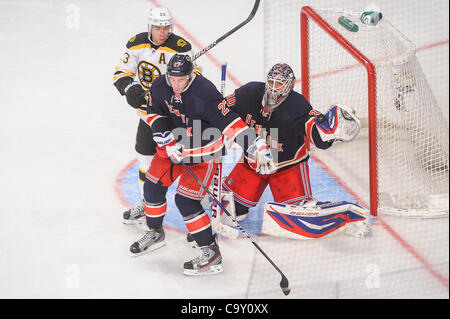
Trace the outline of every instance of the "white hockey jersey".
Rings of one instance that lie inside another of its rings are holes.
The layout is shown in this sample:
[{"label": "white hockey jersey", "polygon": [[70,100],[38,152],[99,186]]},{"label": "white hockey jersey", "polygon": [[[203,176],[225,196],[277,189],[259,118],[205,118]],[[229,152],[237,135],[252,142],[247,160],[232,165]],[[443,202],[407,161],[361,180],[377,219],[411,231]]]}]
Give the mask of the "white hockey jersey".
[{"label": "white hockey jersey", "polygon": [[[172,56],[177,53],[193,55],[191,44],[183,38],[172,33],[164,44],[158,46],[149,41],[147,32],[143,32],[134,36],[128,41],[124,55],[116,66],[113,78],[113,85],[117,88],[121,95],[125,95],[125,88],[134,81],[140,83],[144,89],[149,89],[155,79],[166,72],[167,65]],[[200,73],[197,67],[193,72]]]}]

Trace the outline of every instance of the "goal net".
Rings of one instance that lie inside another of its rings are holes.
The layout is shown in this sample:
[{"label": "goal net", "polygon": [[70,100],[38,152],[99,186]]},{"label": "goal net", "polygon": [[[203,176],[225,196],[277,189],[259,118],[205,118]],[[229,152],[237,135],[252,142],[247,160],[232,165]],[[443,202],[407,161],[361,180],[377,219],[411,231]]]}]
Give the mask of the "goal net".
[{"label": "goal net", "polygon": [[[367,4],[354,0],[317,0],[313,1],[282,0],[264,2],[264,74],[276,63],[285,62],[293,67],[297,80],[294,90],[307,95],[313,106],[323,112],[333,103],[347,104],[355,109],[364,126],[358,138],[350,143],[340,143],[325,151],[311,149],[311,167],[322,166],[333,179],[359,202],[380,216],[373,220],[372,236],[359,239],[339,235],[332,238],[303,241],[271,236],[257,236],[258,243],[289,279],[292,290],[288,298],[448,298],[448,218],[422,218],[448,216],[448,2],[443,0],[421,1],[401,0],[397,1],[377,0],[384,18],[375,26],[367,26],[361,23],[360,16]],[[279,275],[261,254],[256,251],[246,294],[248,298],[286,298],[277,285],[280,279]],[[310,4],[322,21],[317,22],[309,14],[306,18],[307,32],[301,35],[301,9]],[[343,14],[359,26],[358,32],[351,32],[340,25],[337,20]],[[357,49],[371,67],[350,52],[348,44]],[[303,61],[308,63],[307,74],[302,74],[302,47],[307,49]],[[339,39],[330,35],[328,25],[339,34]],[[314,197],[314,187],[322,182],[311,177]],[[419,218],[399,218],[391,214]],[[337,5],[345,9],[319,9],[333,8]],[[373,167],[377,173],[371,178]],[[370,144],[370,133],[375,137]]]},{"label": "goal net", "polygon": [[[425,76],[416,55],[416,46],[384,17],[376,26],[365,25],[360,21],[361,11],[303,7],[298,45],[301,49],[297,57],[287,55],[291,61],[301,61],[301,73],[297,63],[293,62],[297,67],[297,74],[301,74],[301,91],[309,100],[315,109],[325,112],[332,103],[344,104],[353,108],[364,124],[359,139],[350,143],[337,143],[328,151],[312,150],[312,157],[318,161],[363,205],[370,208],[373,214],[381,213],[417,217],[427,217],[448,216],[448,124]],[[358,32],[347,30],[337,20],[343,15],[358,26]]]}]

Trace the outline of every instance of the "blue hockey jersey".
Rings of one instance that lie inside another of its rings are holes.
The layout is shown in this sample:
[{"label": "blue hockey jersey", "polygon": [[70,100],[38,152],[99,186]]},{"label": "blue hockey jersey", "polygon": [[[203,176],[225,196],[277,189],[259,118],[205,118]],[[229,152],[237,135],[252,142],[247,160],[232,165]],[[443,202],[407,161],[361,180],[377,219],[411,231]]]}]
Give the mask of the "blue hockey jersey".
[{"label": "blue hockey jersey", "polygon": [[[235,112],[230,109],[232,100],[223,98],[212,82],[202,76],[194,75],[193,79],[180,95],[174,95],[172,88],[167,82],[165,76],[158,77],[150,88],[151,104],[147,110],[147,123],[151,126],[153,133],[171,131],[179,143],[184,146],[183,157],[186,157],[185,163],[197,163],[210,160],[216,157],[225,155],[225,143],[235,140],[237,136],[244,132],[249,136],[255,136],[255,134]],[[241,145],[245,150],[249,142],[253,141],[255,137],[245,139]]]},{"label": "blue hockey jersey", "polygon": [[[250,82],[235,90],[235,92],[227,97],[227,101],[232,101],[232,110],[239,114],[248,126],[255,129],[256,133],[265,137],[268,145],[271,149],[272,154],[278,170],[289,168],[293,165],[307,160],[309,156],[310,144],[313,143],[317,148],[325,149],[330,147],[332,143],[322,141],[314,123],[315,116],[321,114],[314,110],[304,96],[294,91],[289,94],[285,101],[280,104],[272,113],[269,119],[261,114],[263,96],[265,88],[265,83],[261,82]],[[244,151],[245,162],[250,166],[255,168],[253,164],[248,159],[248,154]]]}]

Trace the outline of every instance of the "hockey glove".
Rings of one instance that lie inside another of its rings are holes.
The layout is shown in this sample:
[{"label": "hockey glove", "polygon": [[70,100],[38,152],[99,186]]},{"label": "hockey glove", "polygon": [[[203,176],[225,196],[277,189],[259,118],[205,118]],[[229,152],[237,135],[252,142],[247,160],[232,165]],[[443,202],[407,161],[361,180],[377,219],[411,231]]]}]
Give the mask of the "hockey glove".
[{"label": "hockey glove", "polygon": [[139,84],[131,84],[125,89],[125,93],[128,104],[134,108],[138,108],[143,105],[147,105],[147,98],[146,100],[147,91],[143,89],[141,85]]},{"label": "hockey glove", "polygon": [[355,111],[349,107],[344,105],[332,105],[325,114],[320,115],[315,119],[315,123],[321,138],[324,142],[341,141],[347,142],[348,141],[352,141],[359,133],[361,127],[361,123],[359,119],[355,114]]},{"label": "hockey glove", "polygon": [[257,137],[247,150],[250,157],[256,165],[256,172],[262,175],[266,175],[275,172],[276,168],[270,149],[267,145],[265,139],[261,138],[262,137]]},{"label": "hockey glove", "polygon": [[158,154],[163,158],[170,158],[171,162],[177,163],[181,162],[182,158],[182,154],[183,148],[181,144],[176,141],[173,135],[170,131],[166,131],[162,133],[156,132],[153,133],[153,138],[157,145],[156,149]]}]

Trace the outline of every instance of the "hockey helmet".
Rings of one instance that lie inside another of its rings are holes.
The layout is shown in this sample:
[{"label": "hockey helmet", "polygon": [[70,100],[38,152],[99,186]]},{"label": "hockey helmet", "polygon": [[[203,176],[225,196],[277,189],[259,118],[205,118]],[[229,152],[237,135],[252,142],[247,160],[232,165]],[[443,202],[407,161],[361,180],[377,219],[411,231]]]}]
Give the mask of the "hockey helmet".
[{"label": "hockey helmet", "polygon": [[171,32],[172,34],[173,27],[172,16],[168,8],[162,7],[151,7],[148,22],[148,36],[151,41],[151,34],[152,26],[170,26],[169,36]]},{"label": "hockey helmet", "polygon": [[188,75],[189,77],[192,73],[193,69],[193,63],[189,55],[181,54],[176,54],[174,55],[173,55],[168,64],[166,73],[170,76],[183,76]]},{"label": "hockey helmet", "polygon": [[179,54],[175,54],[169,61],[165,75],[166,81],[169,86],[172,86],[170,79],[171,76],[186,76],[189,78],[189,82],[193,80],[193,63],[189,55]]},{"label": "hockey helmet", "polygon": [[270,117],[271,113],[286,99],[288,95],[293,89],[295,82],[295,76],[292,69],[288,64],[284,63],[277,63],[272,67],[268,73],[265,85],[265,90],[262,103],[263,103],[262,115],[266,117]]}]

